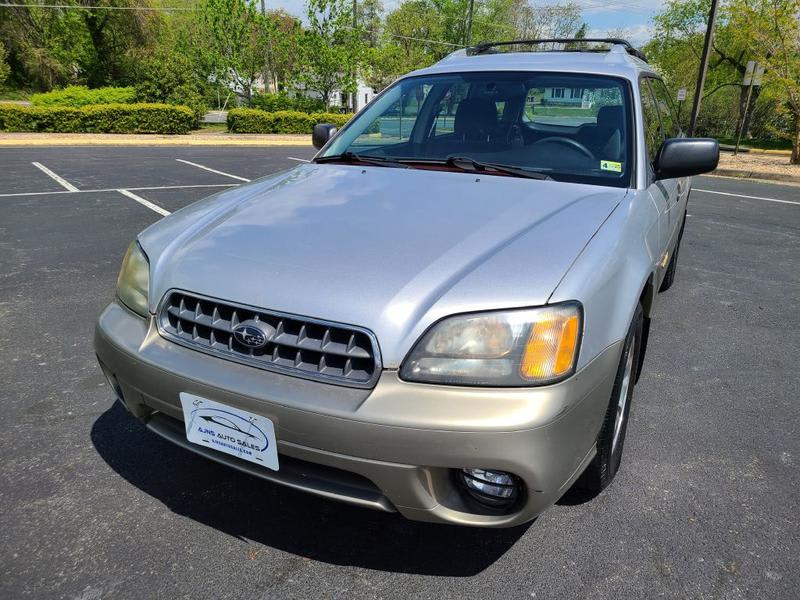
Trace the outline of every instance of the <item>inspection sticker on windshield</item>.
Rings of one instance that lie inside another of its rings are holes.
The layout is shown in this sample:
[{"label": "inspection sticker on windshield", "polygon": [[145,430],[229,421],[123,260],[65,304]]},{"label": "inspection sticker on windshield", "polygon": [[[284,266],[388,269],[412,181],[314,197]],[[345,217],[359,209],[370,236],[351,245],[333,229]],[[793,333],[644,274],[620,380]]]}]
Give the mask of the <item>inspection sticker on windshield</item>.
[{"label": "inspection sticker on windshield", "polygon": [[232,455],[277,471],[279,467],[275,432],[273,422],[265,417],[188,393],[180,393],[187,438],[190,442]]},{"label": "inspection sticker on windshield", "polygon": [[612,161],[602,160],[600,163],[601,170],[617,172],[622,172],[622,163]]}]

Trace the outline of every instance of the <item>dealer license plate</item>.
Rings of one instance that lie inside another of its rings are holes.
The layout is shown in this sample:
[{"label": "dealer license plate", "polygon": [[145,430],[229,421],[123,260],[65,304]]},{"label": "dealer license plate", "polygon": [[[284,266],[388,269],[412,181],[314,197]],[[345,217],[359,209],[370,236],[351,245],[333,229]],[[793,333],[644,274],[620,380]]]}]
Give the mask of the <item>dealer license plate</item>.
[{"label": "dealer license plate", "polygon": [[279,467],[274,426],[270,419],[205,398],[187,393],[180,393],[187,438],[190,442],[216,450],[263,466],[277,471]]}]

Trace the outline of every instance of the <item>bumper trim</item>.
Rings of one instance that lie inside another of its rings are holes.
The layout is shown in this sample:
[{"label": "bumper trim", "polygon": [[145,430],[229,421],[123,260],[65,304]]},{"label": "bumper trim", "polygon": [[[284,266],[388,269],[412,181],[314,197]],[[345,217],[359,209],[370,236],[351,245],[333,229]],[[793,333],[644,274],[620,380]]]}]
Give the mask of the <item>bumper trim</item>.
[{"label": "bumper trim", "polygon": [[284,455],[280,455],[280,471],[267,470],[237,458],[191,443],[186,439],[183,423],[160,412],[154,412],[146,422],[147,428],[164,439],[213,461],[268,481],[327,498],[386,512],[396,512],[395,508],[373,483],[359,475],[338,469],[308,462]]}]

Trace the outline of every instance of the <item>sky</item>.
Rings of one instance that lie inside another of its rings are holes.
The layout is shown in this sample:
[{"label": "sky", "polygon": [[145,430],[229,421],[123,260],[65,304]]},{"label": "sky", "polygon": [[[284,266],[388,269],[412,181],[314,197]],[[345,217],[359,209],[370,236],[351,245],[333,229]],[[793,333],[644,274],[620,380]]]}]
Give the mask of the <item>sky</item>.
[{"label": "sky", "polygon": [[[589,27],[589,37],[605,37],[610,30],[624,29],[627,39],[635,45],[640,46],[651,37],[651,17],[662,9],[666,3],[662,0],[572,0],[582,8],[583,17]],[[293,15],[303,16],[305,0],[266,0],[267,8],[282,8]],[[383,0],[384,6],[387,12],[391,10],[399,4],[400,0]],[[534,0],[534,5],[541,6],[557,3],[552,0]]]}]

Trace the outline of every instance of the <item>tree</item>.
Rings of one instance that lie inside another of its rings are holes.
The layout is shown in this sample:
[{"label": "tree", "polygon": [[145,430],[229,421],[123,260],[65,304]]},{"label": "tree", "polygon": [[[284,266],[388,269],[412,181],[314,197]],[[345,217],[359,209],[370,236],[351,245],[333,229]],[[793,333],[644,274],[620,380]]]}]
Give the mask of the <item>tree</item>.
[{"label": "tree", "polygon": [[267,59],[266,63],[270,78],[270,84],[274,92],[278,91],[296,78],[300,68],[300,40],[302,29],[299,20],[282,10],[275,10],[266,12],[265,18]]},{"label": "tree", "polygon": [[0,87],[4,84],[10,73],[10,68],[6,60],[7,56],[7,52],[3,43],[0,40]]},{"label": "tree", "polygon": [[167,49],[161,49],[153,53],[139,58],[136,62],[134,79],[137,101],[144,102],[154,102],[185,105],[194,110],[198,120],[207,109],[203,96],[199,78],[195,72],[195,66],[189,58],[180,52],[171,51]]},{"label": "tree", "polygon": [[0,37],[7,49],[12,81],[18,85],[44,90],[70,83],[84,83],[94,87],[111,84],[125,84],[129,79],[131,68],[130,52],[152,45],[158,33],[163,18],[151,11],[125,10],[103,10],[108,6],[123,8],[137,6],[149,7],[147,0],[65,0],[56,8],[39,8],[32,4],[28,6],[4,7],[0,14]]},{"label": "tree", "polygon": [[[747,93],[741,84],[748,59],[748,46],[737,39],[731,25],[731,9],[729,4],[722,4],[719,9],[711,57],[705,85],[702,108],[696,130],[708,135],[733,136],[741,120]],[[692,97],[700,62],[710,0],[670,0],[663,12],[653,18],[655,29],[653,37],[645,46],[644,51],[650,61],[662,74],[671,88],[687,88],[687,96]],[[689,110],[681,113],[684,127],[688,124]]]},{"label": "tree", "polygon": [[217,81],[229,87],[249,104],[255,83],[262,78],[265,59],[269,51],[269,28],[266,22],[266,18],[257,11],[256,4],[247,0],[204,0],[200,7],[199,16],[201,26],[199,30],[201,38],[196,40],[199,63],[204,65]]},{"label": "tree", "polygon": [[792,123],[792,130],[783,134],[791,139],[793,147],[791,161],[794,165],[800,163],[800,0],[733,0],[731,6],[731,29],[739,42],[748,44],[753,58],[761,65],[765,67],[764,88],[781,97],[783,101],[777,105],[778,110],[788,116]]},{"label": "tree", "polygon": [[337,90],[346,93],[353,93],[356,89],[356,73],[359,65],[362,46],[363,30],[352,27],[351,4],[346,0],[308,0],[307,15],[309,26],[302,36],[301,47],[305,68],[299,75],[298,79],[307,89],[319,93],[326,105],[330,105],[332,93]]},{"label": "tree", "polygon": [[394,44],[400,47],[407,58],[405,65],[406,71],[425,66],[450,52],[454,47],[442,42],[446,42],[445,26],[435,5],[425,0],[406,0],[386,17],[385,26],[386,42]]}]

